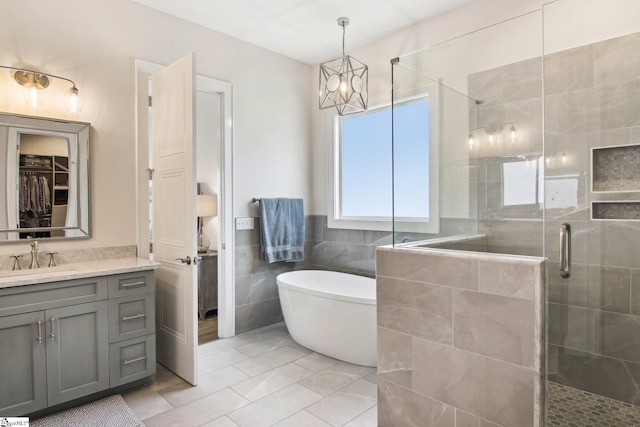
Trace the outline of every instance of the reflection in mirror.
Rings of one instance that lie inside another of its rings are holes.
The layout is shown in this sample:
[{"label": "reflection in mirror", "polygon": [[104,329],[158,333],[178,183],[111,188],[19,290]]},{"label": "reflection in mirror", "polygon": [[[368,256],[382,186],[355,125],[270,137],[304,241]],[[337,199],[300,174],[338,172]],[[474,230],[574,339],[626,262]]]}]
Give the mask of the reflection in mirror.
[{"label": "reflection in mirror", "polygon": [[0,210],[0,242],[9,242],[31,238],[85,238],[90,236],[89,223],[89,178],[88,173],[89,125],[85,123],[0,114],[0,163],[6,165],[6,174],[0,175],[0,195],[6,202],[6,209]]},{"label": "reflection in mirror", "polygon": [[504,220],[541,218],[544,196],[543,158],[540,152],[514,155],[483,157],[470,159],[469,163],[475,172],[476,182],[478,194],[477,201],[479,218],[493,220],[497,219]]},{"label": "reflection in mirror", "polygon": [[542,202],[542,186],[540,182],[541,178],[541,155],[538,158],[509,161],[502,163],[502,170],[503,206],[535,205]]}]

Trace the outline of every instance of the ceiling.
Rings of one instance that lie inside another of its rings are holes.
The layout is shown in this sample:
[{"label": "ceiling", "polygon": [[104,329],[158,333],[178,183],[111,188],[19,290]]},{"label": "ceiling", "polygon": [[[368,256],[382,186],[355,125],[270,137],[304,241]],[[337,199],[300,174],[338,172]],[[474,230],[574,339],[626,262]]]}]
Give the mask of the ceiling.
[{"label": "ceiling", "polygon": [[353,48],[368,43],[398,30],[460,6],[474,0],[262,0],[132,0],[136,2],[217,31],[309,64],[316,64],[342,55],[342,30],[337,23],[338,18],[343,16],[350,18],[350,24],[346,29],[345,49],[347,53]]}]

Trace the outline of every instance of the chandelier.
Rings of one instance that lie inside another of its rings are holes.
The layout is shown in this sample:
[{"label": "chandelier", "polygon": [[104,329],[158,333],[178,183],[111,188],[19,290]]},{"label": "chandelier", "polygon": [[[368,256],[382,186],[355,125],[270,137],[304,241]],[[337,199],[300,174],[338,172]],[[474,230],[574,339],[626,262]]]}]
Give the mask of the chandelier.
[{"label": "chandelier", "polygon": [[342,57],[331,60],[320,65],[319,82],[319,108],[323,109],[335,107],[340,116],[367,110],[368,96],[368,66],[344,53],[345,37],[345,29],[349,22],[349,18],[341,17],[337,21],[343,32]]}]

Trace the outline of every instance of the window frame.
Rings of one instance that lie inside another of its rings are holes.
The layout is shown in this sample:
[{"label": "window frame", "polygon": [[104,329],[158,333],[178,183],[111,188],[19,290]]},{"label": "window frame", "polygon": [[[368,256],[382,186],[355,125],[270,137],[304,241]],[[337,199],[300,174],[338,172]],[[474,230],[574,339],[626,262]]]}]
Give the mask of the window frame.
[{"label": "window frame", "polygon": [[[439,215],[438,202],[439,198],[438,185],[438,129],[439,107],[437,91],[429,91],[419,95],[406,98],[395,104],[399,106],[429,100],[429,218],[407,218],[395,217],[395,224],[393,224],[394,217],[366,217],[342,216],[342,166],[342,120],[347,119],[356,115],[345,116],[332,115],[329,120],[331,128],[331,140],[329,153],[328,196],[328,228],[381,231],[410,231],[424,233],[439,233]],[[357,115],[369,114],[386,109],[392,110],[392,104],[381,104]],[[393,176],[390,176],[393,192]],[[393,149],[391,144],[390,155]],[[395,202],[392,197],[391,203]],[[388,161],[392,161],[392,156]]]}]

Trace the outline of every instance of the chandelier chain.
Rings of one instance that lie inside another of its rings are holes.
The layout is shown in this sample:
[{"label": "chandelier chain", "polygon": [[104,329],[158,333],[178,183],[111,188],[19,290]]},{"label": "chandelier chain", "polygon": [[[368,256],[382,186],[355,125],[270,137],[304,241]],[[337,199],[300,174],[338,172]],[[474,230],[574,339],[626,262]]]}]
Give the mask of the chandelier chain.
[{"label": "chandelier chain", "polygon": [[342,55],[344,58],[345,54],[345,39],[346,25],[344,24],[342,24],[343,35],[342,40]]}]

